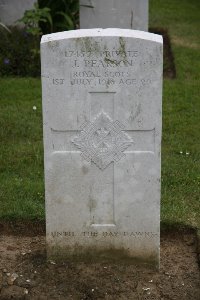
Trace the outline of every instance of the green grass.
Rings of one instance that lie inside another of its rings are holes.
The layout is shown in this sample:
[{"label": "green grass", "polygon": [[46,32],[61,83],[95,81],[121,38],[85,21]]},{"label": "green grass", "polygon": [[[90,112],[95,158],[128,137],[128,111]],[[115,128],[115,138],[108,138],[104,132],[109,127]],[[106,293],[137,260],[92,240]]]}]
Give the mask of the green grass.
[{"label": "green grass", "polygon": [[[29,219],[40,219],[44,218],[44,195],[43,172],[42,124],[41,103],[41,88],[39,79],[9,78],[0,80],[0,86],[1,90],[0,97],[0,136],[1,140],[0,163],[0,180],[1,184],[0,195],[0,219],[6,219],[26,218]],[[33,110],[34,105],[37,109]]]},{"label": "green grass", "polygon": [[[150,26],[167,28],[172,42],[172,48],[175,58],[177,77],[175,80],[164,80],[163,97],[163,131],[162,154],[162,182],[161,219],[163,223],[170,224],[182,224],[196,227],[200,227],[200,78],[199,74],[200,70],[200,35],[199,31],[200,25],[200,1],[196,0],[181,0],[170,0],[166,1],[160,0],[150,0]],[[189,151],[189,155],[185,154]]]},{"label": "green grass", "polygon": [[[200,64],[200,0],[150,0],[150,26],[167,28],[171,38],[177,73],[177,78],[173,80],[165,80],[163,90],[163,132],[162,155],[162,199],[161,218],[162,222],[169,225],[178,224],[200,227],[200,115],[200,80],[199,76]],[[10,78],[0,79],[0,137],[1,141],[0,162],[0,180],[1,184],[0,195],[0,219],[44,219],[44,195],[43,172],[42,126],[41,101],[41,92],[40,79]],[[33,111],[33,106],[37,106],[37,110]]]}]

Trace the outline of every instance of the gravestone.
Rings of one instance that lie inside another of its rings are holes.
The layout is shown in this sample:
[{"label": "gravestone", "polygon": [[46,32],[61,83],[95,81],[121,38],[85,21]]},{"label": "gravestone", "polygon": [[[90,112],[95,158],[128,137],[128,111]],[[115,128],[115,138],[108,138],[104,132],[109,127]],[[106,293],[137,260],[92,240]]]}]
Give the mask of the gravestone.
[{"label": "gravestone", "polygon": [[80,29],[93,28],[120,28],[140,30],[144,31],[148,31],[148,0],[87,0],[80,0]]},{"label": "gravestone", "polygon": [[73,259],[88,257],[86,259],[137,259],[149,263],[158,264],[159,258],[160,168],[161,118],[162,80],[162,36],[139,31],[120,29],[89,29],[57,33],[43,36],[41,43],[42,80],[45,171],[46,213],[47,247],[48,257],[60,258],[73,257]]},{"label": "gravestone", "polygon": [[[8,26],[11,25],[15,26],[16,25],[16,21],[23,17],[25,11],[28,10],[33,9],[34,3],[38,1],[36,0],[0,0],[0,22]],[[22,26],[21,24],[20,22],[20,26]]]}]

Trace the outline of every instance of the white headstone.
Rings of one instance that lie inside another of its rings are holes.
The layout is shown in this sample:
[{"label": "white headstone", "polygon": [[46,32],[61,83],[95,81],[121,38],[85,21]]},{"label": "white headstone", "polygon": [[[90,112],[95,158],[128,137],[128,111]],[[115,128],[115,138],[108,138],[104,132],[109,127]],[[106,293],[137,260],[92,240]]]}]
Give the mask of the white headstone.
[{"label": "white headstone", "polygon": [[157,264],[159,260],[160,168],[161,120],[162,81],[162,36],[137,31],[120,29],[94,29],[92,30],[81,30],[57,33],[43,36],[41,43],[42,77],[45,169],[46,211],[46,222],[48,257],[81,257],[85,255],[90,259],[94,258],[110,257],[116,259],[127,257]]},{"label": "white headstone", "polygon": [[144,31],[148,31],[148,0],[80,0],[80,29],[93,28],[120,28],[140,30]]},{"label": "white headstone", "polygon": [[25,11],[28,10],[33,9],[34,3],[38,1],[36,0],[0,0],[0,22],[1,22],[6,25],[16,25],[16,21],[23,17]]}]

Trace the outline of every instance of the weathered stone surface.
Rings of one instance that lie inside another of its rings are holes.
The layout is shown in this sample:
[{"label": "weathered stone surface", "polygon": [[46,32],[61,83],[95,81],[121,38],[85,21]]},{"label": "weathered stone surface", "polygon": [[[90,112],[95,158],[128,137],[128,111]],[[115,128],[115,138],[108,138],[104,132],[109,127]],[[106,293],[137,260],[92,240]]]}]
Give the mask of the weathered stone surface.
[{"label": "weathered stone surface", "polygon": [[140,30],[144,31],[148,31],[148,0],[115,0],[111,1],[107,0],[80,0],[80,29],[93,28],[119,28]]},{"label": "weathered stone surface", "polygon": [[48,256],[72,256],[77,258],[86,254],[88,258],[101,258],[107,256],[113,259],[129,258],[158,263],[159,257],[160,167],[161,119],[162,79],[162,38],[157,35],[138,31],[119,29],[93,29],[59,33],[43,36],[41,43],[44,136],[45,172],[47,241]]},{"label": "weathered stone surface", "polygon": [[0,0],[0,20],[3,24],[8,25],[16,25],[16,21],[23,17],[25,11],[33,8],[35,2],[38,2],[35,0]]}]

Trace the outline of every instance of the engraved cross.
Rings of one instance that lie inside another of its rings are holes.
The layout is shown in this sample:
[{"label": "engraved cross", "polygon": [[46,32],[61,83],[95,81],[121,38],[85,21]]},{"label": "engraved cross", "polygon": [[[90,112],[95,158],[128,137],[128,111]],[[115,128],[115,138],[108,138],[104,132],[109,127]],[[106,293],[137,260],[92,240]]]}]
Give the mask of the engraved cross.
[{"label": "engraved cross", "polygon": [[123,156],[137,153],[154,152],[155,136],[155,130],[125,130],[124,125],[115,119],[115,92],[89,92],[90,110],[90,121],[86,122],[79,131],[75,130],[70,130],[59,131],[52,128],[53,147],[55,152],[67,152],[73,154],[78,152],[84,159],[90,163],[90,169],[92,170],[91,185],[91,189],[89,202],[90,210],[90,225],[94,227],[97,226],[115,226],[115,187],[114,183],[115,179],[115,162],[117,168],[117,163]]}]

